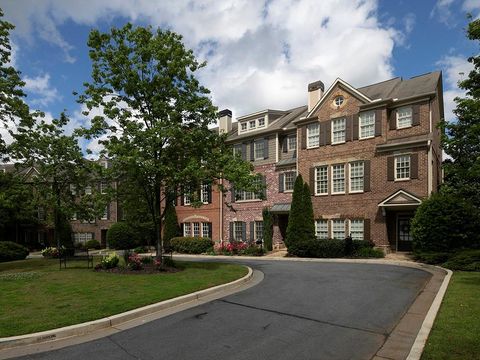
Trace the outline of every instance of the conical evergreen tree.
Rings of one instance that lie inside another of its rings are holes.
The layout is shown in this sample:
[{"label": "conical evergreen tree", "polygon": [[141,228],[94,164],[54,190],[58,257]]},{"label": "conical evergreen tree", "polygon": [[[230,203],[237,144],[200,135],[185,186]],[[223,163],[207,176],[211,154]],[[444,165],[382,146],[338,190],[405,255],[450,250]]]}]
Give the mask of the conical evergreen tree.
[{"label": "conical evergreen tree", "polygon": [[289,216],[288,226],[287,226],[285,242],[287,249],[290,245],[299,240],[302,235],[302,225],[304,221],[304,184],[302,176],[298,175],[295,182],[294,186],[294,190],[292,196],[292,201]]},{"label": "conical evergreen tree", "polygon": [[314,214],[309,185],[305,182],[303,189],[303,204],[304,208],[303,225],[303,239],[310,240],[315,238],[315,233]]}]

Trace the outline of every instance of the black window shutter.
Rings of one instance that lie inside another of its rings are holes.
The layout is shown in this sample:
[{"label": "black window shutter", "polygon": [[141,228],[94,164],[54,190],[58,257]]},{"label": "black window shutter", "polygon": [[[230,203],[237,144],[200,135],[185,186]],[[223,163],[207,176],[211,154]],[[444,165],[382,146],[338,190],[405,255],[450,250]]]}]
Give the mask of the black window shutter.
[{"label": "black window shutter", "polygon": [[108,204],[107,207],[107,220],[110,220],[110,204]]},{"label": "black window shutter", "polygon": [[368,192],[371,191],[370,182],[370,172],[371,174],[370,167],[370,160],[365,160],[364,163],[364,192]]},{"label": "black window shutter", "polygon": [[234,239],[234,222],[230,222],[229,225],[229,237],[231,243]]},{"label": "black window shutter", "polygon": [[212,203],[212,186],[210,183],[208,186],[208,203]]},{"label": "black window shutter", "polygon": [[375,136],[381,136],[382,134],[382,110],[376,110],[375,113]]},{"label": "black window shutter", "polygon": [[397,111],[395,110],[391,110],[390,114],[389,123],[389,129],[392,130],[396,129],[396,117]]},{"label": "black window shutter", "polygon": [[410,155],[410,178],[413,179],[418,179],[418,153],[414,153]]},{"label": "black window shutter", "polygon": [[325,146],[326,144],[326,130],[325,123],[319,123],[319,146]]},{"label": "black window shutter", "polygon": [[181,235],[183,238],[184,234],[184,223],[181,223],[180,225],[181,231]]},{"label": "black window shutter", "polygon": [[359,138],[359,114],[357,113],[352,116],[352,139],[354,140],[358,140]]},{"label": "black window shutter", "polygon": [[207,223],[209,235],[210,240],[211,239],[213,239],[212,228],[212,223],[210,222],[208,223]]},{"label": "black window shutter", "polygon": [[306,149],[307,147],[307,143],[306,130],[307,130],[306,126],[302,126],[300,129],[301,137],[301,147],[302,149]]},{"label": "black window shutter", "polygon": [[364,240],[369,241],[371,240],[370,223],[370,219],[364,219]]},{"label": "black window shutter", "polygon": [[325,123],[325,143],[326,145],[330,145],[331,143],[331,120],[330,120]]},{"label": "black window shutter", "polygon": [[242,160],[246,161],[247,157],[247,144],[243,143],[242,145],[241,143],[241,148]]},{"label": "black window shutter", "polygon": [[415,126],[420,125],[420,105],[418,104],[416,104],[412,106],[412,125]]},{"label": "black window shutter", "polygon": [[250,144],[250,161],[254,161],[255,159],[255,154],[254,147],[255,149],[254,143],[255,145],[254,141],[251,141]]},{"label": "black window shutter", "polygon": [[242,223],[242,240],[245,241],[246,241],[246,222],[242,222],[241,225]]},{"label": "black window shutter", "polygon": [[394,181],[395,177],[394,161],[394,157],[392,155],[391,157],[387,157],[387,181]]},{"label": "black window shutter", "polygon": [[250,239],[253,243],[254,237],[254,232],[255,222],[253,221],[251,222],[250,223]]},{"label": "black window shutter", "polygon": [[287,153],[288,151],[288,138],[286,135],[283,139],[282,145],[282,149],[283,153]]},{"label": "black window shutter", "polygon": [[315,195],[315,168],[313,167],[309,169],[309,178],[310,192],[312,196]]},{"label": "black window shutter", "polygon": [[231,191],[231,202],[234,203],[236,199],[235,190],[234,186],[232,184]]},{"label": "black window shutter", "polygon": [[285,174],[281,173],[280,172],[278,180],[279,182],[279,192],[282,193],[284,192],[284,175]]},{"label": "black window shutter", "polygon": [[266,182],[266,176],[262,176],[261,179],[263,187],[262,193],[263,197],[263,200],[266,200],[267,196],[265,195],[267,195]]},{"label": "black window shutter", "polygon": [[268,159],[269,155],[269,143],[268,138],[265,138],[264,141],[264,159]]},{"label": "black window shutter", "polygon": [[345,120],[345,141],[347,142],[352,140],[352,116],[350,115],[351,116],[347,116]]}]

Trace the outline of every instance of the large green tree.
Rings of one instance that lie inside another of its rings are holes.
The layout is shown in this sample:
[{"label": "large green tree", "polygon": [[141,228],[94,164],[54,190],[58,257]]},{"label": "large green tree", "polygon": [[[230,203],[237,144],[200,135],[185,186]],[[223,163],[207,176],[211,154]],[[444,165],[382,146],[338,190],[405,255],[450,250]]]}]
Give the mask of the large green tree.
[{"label": "large green tree", "polygon": [[233,157],[233,152],[224,143],[225,136],[220,136],[208,127],[216,121],[216,108],[212,105],[208,90],[201,85],[194,74],[206,64],[199,63],[191,50],[185,48],[180,35],[160,29],[155,30],[150,27],[138,27],[128,24],[121,28],[113,28],[105,34],[95,29],[90,33],[88,43],[92,65],[92,81],[85,84],[85,91],[79,98],[79,102],[86,105],[88,114],[94,109],[102,108],[104,114],[92,118],[90,127],[83,132],[83,136],[100,138],[106,153],[112,159],[119,178],[127,177],[134,172],[140,195],[149,210],[151,220],[155,227],[157,257],[161,257],[162,250],[161,235],[165,208],[160,206],[165,201],[163,189],[172,189],[183,185],[185,190],[191,192],[195,202],[196,190],[204,179],[212,181],[221,178],[233,181],[242,188],[253,187],[254,176],[250,175],[251,165]]},{"label": "large green tree", "polygon": [[[467,59],[475,67],[469,73],[467,78],[459,83],[459,87],[466,91],[466,96],[461,98],[459,97],[455,99],[456,105],[454,112],[458,120],[451,122],[443,122],[445,133],[443,140],[443,147],[445,151],[453,160],[445,163],[446,184],[450,191],[457,193],[463,197],[472,200],[476,207],[480,207],[480,56],[478,54]],[[469,39],[477,42],[480,40],[480,18],[469,23],[467,31],[467,35]]]}]

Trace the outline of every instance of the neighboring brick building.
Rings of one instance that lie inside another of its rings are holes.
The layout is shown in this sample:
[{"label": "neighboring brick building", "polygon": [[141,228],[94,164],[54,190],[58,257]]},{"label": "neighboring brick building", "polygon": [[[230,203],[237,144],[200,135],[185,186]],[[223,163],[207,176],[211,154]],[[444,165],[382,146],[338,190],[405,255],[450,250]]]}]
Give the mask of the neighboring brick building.
[{"label": "neighboring brick building", "polygon": [[257,195],[232,188],[228,195],[214,190],[212,197],[216,200],[210,205],[196,209],[177,208],[180,223],[191,221],[201,222],[203,218],[211,223],[213,240],[254,240],[263,235],[262,210],[266,206],[275,214],[274,243],[281,247],[284,238],[291,198],[291,191],[296,174],[300,173],[311,187],[317,238],[343,238],[349,234],[356,239],[368,239],[380,247],[395,250],[410,250],[410,221],[421,200],[437,190],[442,180],[441,167],[440,131],[437,126],[443,115],[443,98],[441,72],[435,72],[404,80],[397,78],[356,89],[339,78],[325,91],[321,81],[310,84],[308,88],[308,105],[287,111],[265,110],[240,117],[232,124],[231,111],[225,110],[219,114],[219,131],[229,133],[228,142],[247,161],[251,161],[267,186],[264,200],[259,200]]}]

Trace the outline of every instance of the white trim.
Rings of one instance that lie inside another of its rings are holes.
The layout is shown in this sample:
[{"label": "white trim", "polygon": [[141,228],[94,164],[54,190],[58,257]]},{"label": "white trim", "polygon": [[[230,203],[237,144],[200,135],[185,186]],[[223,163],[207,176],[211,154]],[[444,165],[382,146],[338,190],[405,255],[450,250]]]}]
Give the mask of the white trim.
[{"label": "white trim", "polygon": [[[409,128],[413,126],[413,107],[409,105],[407,106],[403,106],[396,109],[396,129],[404,129]],[[400,110],[408,108],[410,109],[410,124],[406,126],[399,126],[399,114]]]},{"label": "white trim", "polygon": [[[306,125],[306,135],[307,149],[309,149],[316,148],[320,146],[320,125],[317,121],[316,123],[313,123]],[[314,126],[312,125],[316,125],[318,129],[318,144],[313,146],[312,147],[309,143],[309,126]],[[298,159],[298,156],[297,157]]]},{"label": "white trim", "polygon": [[429,149],[427,155],[427,169],[428,169],[427,173],[428,191],[428,195],[430,195],[433,191],[433,152],[432,141],[428,139],[428,147]]},{"label": "white trim", "polygon": [[372,103],[373,101],[343,80],[339,78],[337,78],[327,90],[314,107],[308,113],[306,117],[311,117],[312,115],[328,97],[334,88],[337,84],[341,84],[356,95],[369,103]]},{"label": "white trim", "polygon": [[[361,140],[373,138],[375,137],[375,120],[376,122],[375,115],[376,117],[374,109],[369,111],[364,111],[359,113],[358,120],[358,139]],[[361,136],[362,122],[362,114],[373,114],[373,120],[374,118],[373,125],[373,135],[364,137]]]},{"label": "white trim", "polygon": [[276,146],[276,161],[278,164],[279,158],[279,140],[278,131],[276,134],[275,148]]},{"label": "white trim", "polygon": [[[398,190],[387,198],[378,204],[379,207],[386,206],[402,206],[403,204],[386,204],[389,201],[400,194],[410,198],[417,202],[419,206],[419,204],[423,201],[421,199],[403,190]],[[415,204],[404,204],[405,205],[409,206]]]},{"label": "white trim", "polygon": [[[348,177],[349,181],[348,188],[349,191],[347,192],[350,194],[360,193],[364,193],[365,185],[365,161],[361,160],[357,160],[359,161],[353,161],[348,163]],[[351,167],[352,163],[362,163],[363,167],[363,173],[362,175],[363,179],[363,183],[362,190],[351,190],[352,180],[352,178],[351,173],[352,175]]]},{"label": "white trim", "polygon": [[[345,117],[342,118],[332,119],[331,124],[331,145],[333,145],[342,144],[346,142],[346,130],[347,122]],[[343,120],[344,127],[343,128],[344,135],[343,140],[335,142],[334,139],[334,122],[338,121],[342,120]]]},{"label": "white trim", "polygon": [[[329,166],[327,165],[323,165],[319,166],[316,166],[314,170],[314,195],[317,196],[323,196],[328,195],[329,185]],[[327,182],[326,192],[321,192],[323,193],[318,192],[317,181],[317,172],[319,168],[326,168],[326,184]]]},{"label": "white trim", "polygon": [[[346,183],[345,185],[346,178],[346,174],[345,163],[334,164],[330,165],[331,173],[331,194],[334,195],[341,194],[345,194],[346,192]],[[344,187],[343,185],[344,190],[340,192],[335,192],[334,189],[334,173],[333,175],[334,170],[334,166],[340,166],[342,165],[343,167],[343,179]]]},{"label": "white trim", "polygon": [[[398,155],[394,156],[394,181],[403,181],[410,180],[411,178],[411,155],[409,154],[401,154],[403,155]],[[409,172],[409,176],[404,178],[398,178],[397,175],[397,161],[399,157],[407,157],[408,155],[409,161],[408,159],[409,168],[408,166]]]}]

